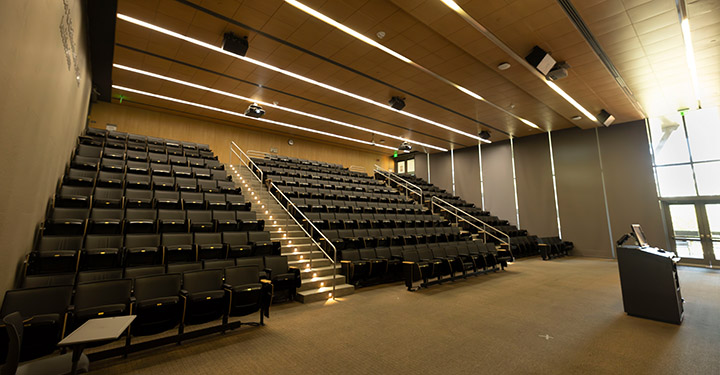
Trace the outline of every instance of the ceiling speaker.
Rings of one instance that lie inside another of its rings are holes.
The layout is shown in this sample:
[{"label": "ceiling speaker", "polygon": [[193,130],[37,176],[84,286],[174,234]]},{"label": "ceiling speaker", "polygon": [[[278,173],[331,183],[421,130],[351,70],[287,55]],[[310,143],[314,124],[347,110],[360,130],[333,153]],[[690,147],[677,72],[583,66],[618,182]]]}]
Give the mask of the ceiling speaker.
[{"label": "ceiling speaker", "polygon": [[397,110],[401,110],[405,107],[405,103],[403,98],[401,98],[398,96],[394,96],[389,100],[389,105],[393,108]]}]

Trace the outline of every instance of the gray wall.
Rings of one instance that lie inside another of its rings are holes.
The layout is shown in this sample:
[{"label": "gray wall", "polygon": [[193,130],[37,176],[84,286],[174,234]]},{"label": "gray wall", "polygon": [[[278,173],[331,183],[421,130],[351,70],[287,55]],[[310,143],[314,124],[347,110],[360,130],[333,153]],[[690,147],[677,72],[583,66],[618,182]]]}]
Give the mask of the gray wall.
[{"label": "gray wall", "polygon": [[[35,230],[45,214],[48,199],[52,195],[86,119],[90,88],[89,65],[86,59],[86,27],[80,0],[69,1],[71,20],[73,27],[77,59],[68,66],[59,27],[63,21],[63,1],[50,0],[0,2],[0,50],[4,54],[0,61],[0,146],[0,173],[3,177],[0,182],[0,253],[0,299],[4,295],[4,290],[11,288],[22,259],[31,249]],[[80,81],[76,79],[75,64],[79,69]]]},{"label": "gray wall", "polygon": [[[638,121],[595,130],[567,129],[551,133],[562,237],[575,243],[576,255],[609,258],[613,256],[613,242],[629,230],[630,223],[641,223],[651,244],[668,248],[658,203],[644,121]],[[518,194],[518,209],[521,227],[538,236],[554,236],[558,234],[548,134],[514,139],[515,165]],[[509,141],[482,146],[482,157],[485,203],[485,209],[513,224],[516,220],[515,199],[513,190],[511,152]],[[480,206],[480,192],[478,172],[477,148],[471,147],[455,151],[455,179],[458,196]],[[431,178],[436,185],[451,186],[449,170],[449,153],[431,155]],[[605,180],[605,195],[603,189],[603,176]]]},{"label": "gray wall", "polygon": [[474,203],[476,207],[482,207],[482,198],[480,186],[480,173],[478,151],[478,147],[469,147],[454,151],[455,167],[455,175],[456,195],[463,197],[463,199],[471,203]]},{"label": "gray wall", "polygon": [[481,146],[484,189],[485,201],[485,210],[489,211],[494,215],[502,219],[508,220],[512,224],[516,223],[516,214],[514,190],[512,171],[511,149],[509,141],[504,141]]},{"label": "gray wall", "polygon": [[428,179],[428,174],[427,176],[428,169],[427,154],[423,153],[415,153],[415,176],[424,179],[426,182]]},{"label": "gray wall", "polygon": [[652,168],[652,160],[648,148],[647,138],[644,120],[631,123],[599,129],[599,138],[605,178],[607,195],[613,239],[616,240],[624,234],[630,231],[630,225],[634,223],[640,223],[651,245],[671,250],[666,238],[659,205]]},{"label": "gray wall", "polygon": [[605,207],[600,169],[600,165],[595,130],[569,129],[552,133],[553,148],[555,161],[558,201],[562,234],[563,238],[574,242],[576,254],[584,256],[605,257],[611,257],[612,253]]},{"label": "gray wall", "polygon": [[436,186],[449,192],[452,193],[452,180],[451,161],[450,152],[443,153],[430,154],[430,182]]},{"label": "gray wall", "polygon": [[550,155],[550,149],[547,133],[514,139],[515,160],[518,197],[518,206],[520,218],[520,225],[531,233],[541,237],[558,236],[558,231]]}]

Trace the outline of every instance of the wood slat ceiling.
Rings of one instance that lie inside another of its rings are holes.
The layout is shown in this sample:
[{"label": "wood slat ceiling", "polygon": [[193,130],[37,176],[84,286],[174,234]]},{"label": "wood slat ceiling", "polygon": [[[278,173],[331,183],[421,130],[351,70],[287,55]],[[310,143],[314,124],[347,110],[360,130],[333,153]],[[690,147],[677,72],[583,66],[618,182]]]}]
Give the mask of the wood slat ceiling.
[{"label": "wood slat ceiling", "polygon": [[[405,110],[473,134],[491,127],[493,142],[509,137],[500,131],[517,136],[540,133],[505,113],[472,98],[445,83],[298,10],[281,0],[194,0],[195,7],[175,0],[119,0],[118,12],[218,46],[227,30],[250,37],[247,56],[384,103],[394,94],[407,97]],[[436,73],[474,91],[507,110],[552,131],[575,126],[587,128],[597,125],[587,120],[571,121],[578,111],[518,63],[503,73],[495,69],[498,63],[512,59],[438,0],[303,0],[305,4],[374,39]],[[114,61],[120,64],[281,105],[449,149],[475,145],[477,141],[198,46],[118,20]],[[621,122],[642,118],[555,0],[471,0],[458,2],[467,12],[523,57],[536,44],[572,66],[569,77],[556,83],[594,114],[605,108]],[[680,28],[676,14],[674,24],[664,14],[674,9],[673,0],[629,1],[576,1],[579,11],[645,108],[655,108],[651,103],[662,91],[663,97],[687,95],[680,84],[690,80],[678,77],[671,83],[657,78],[670,71],[657,56],[666,50],[650,46],[655,43],[674,43],[671,52],[684,62]],[[249,103],[116,69],[112,70],[115,84],[241,112]],[[717,7],[704,7],[692,25],[708,47],[697,48],[700,76],[717,77],[717,44],[709,41],[717,35]],[[269,108],[266,118],[370,141],[371,134]],[[258,126],[253,121],[134,94],[124,94],[137,102]],[[322,57],[318,57],[234,24],[222,17],[250,26]],[[309,136],[375,151],[382,149],[305,133]],[[718,98],[717,80],[701,89],[710,97]],[[659,27],[668,39],[649,36]],[[647,32],[631,35],[626,27]],[[385,144],[396,146],[400,142],[389,138]],[[376,37],[378,30],[386,33],[382,41]],[[658,20],[647,25],[647,18]]]}]

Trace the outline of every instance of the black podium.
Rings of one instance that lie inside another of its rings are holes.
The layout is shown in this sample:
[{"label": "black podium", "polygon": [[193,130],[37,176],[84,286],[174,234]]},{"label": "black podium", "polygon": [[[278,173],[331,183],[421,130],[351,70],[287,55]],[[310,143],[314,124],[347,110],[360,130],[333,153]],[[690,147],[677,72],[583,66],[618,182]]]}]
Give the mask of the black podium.
[{"label": "black podium", "polygon": [[681,324],[683,317],[683,301],[681,297],[680,288],[676,265],[678,259],[674,253],[650,247],[630,246],[617,246],[617,255],[625,313],[631,315],[670,323]]}]

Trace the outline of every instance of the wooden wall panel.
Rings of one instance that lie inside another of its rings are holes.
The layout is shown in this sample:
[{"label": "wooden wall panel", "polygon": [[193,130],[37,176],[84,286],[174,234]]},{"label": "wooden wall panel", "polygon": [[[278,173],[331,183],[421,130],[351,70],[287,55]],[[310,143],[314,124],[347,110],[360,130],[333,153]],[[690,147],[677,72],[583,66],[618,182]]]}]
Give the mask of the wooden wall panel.
[{"label": "wooden wall panel", "polygon": [[[230,156],[229,145],[232,140],[246,152],[253,150],[269,153],[271,148],[277,148],[280,155],[341,164],[347,167],[354,165],[364,167],[367,173],[372,174],[375,163],[385,168],[392,167],[391,157],[382,154],[353,149],[335,144],[320,142],[300,137],[247,129],[235,124],[214,122],[146,109],[131,105],[111,103],[96,103],[92,108],[90,117],[92,127],[105,128],[106,124],[115,124],[120,131],[158,137],[208,144],[222,162],[229,162]],[[295,142],[293,146],[287,144],[291,137]],[[233,156],[233,163],[237,163],[237,158]]]}]

